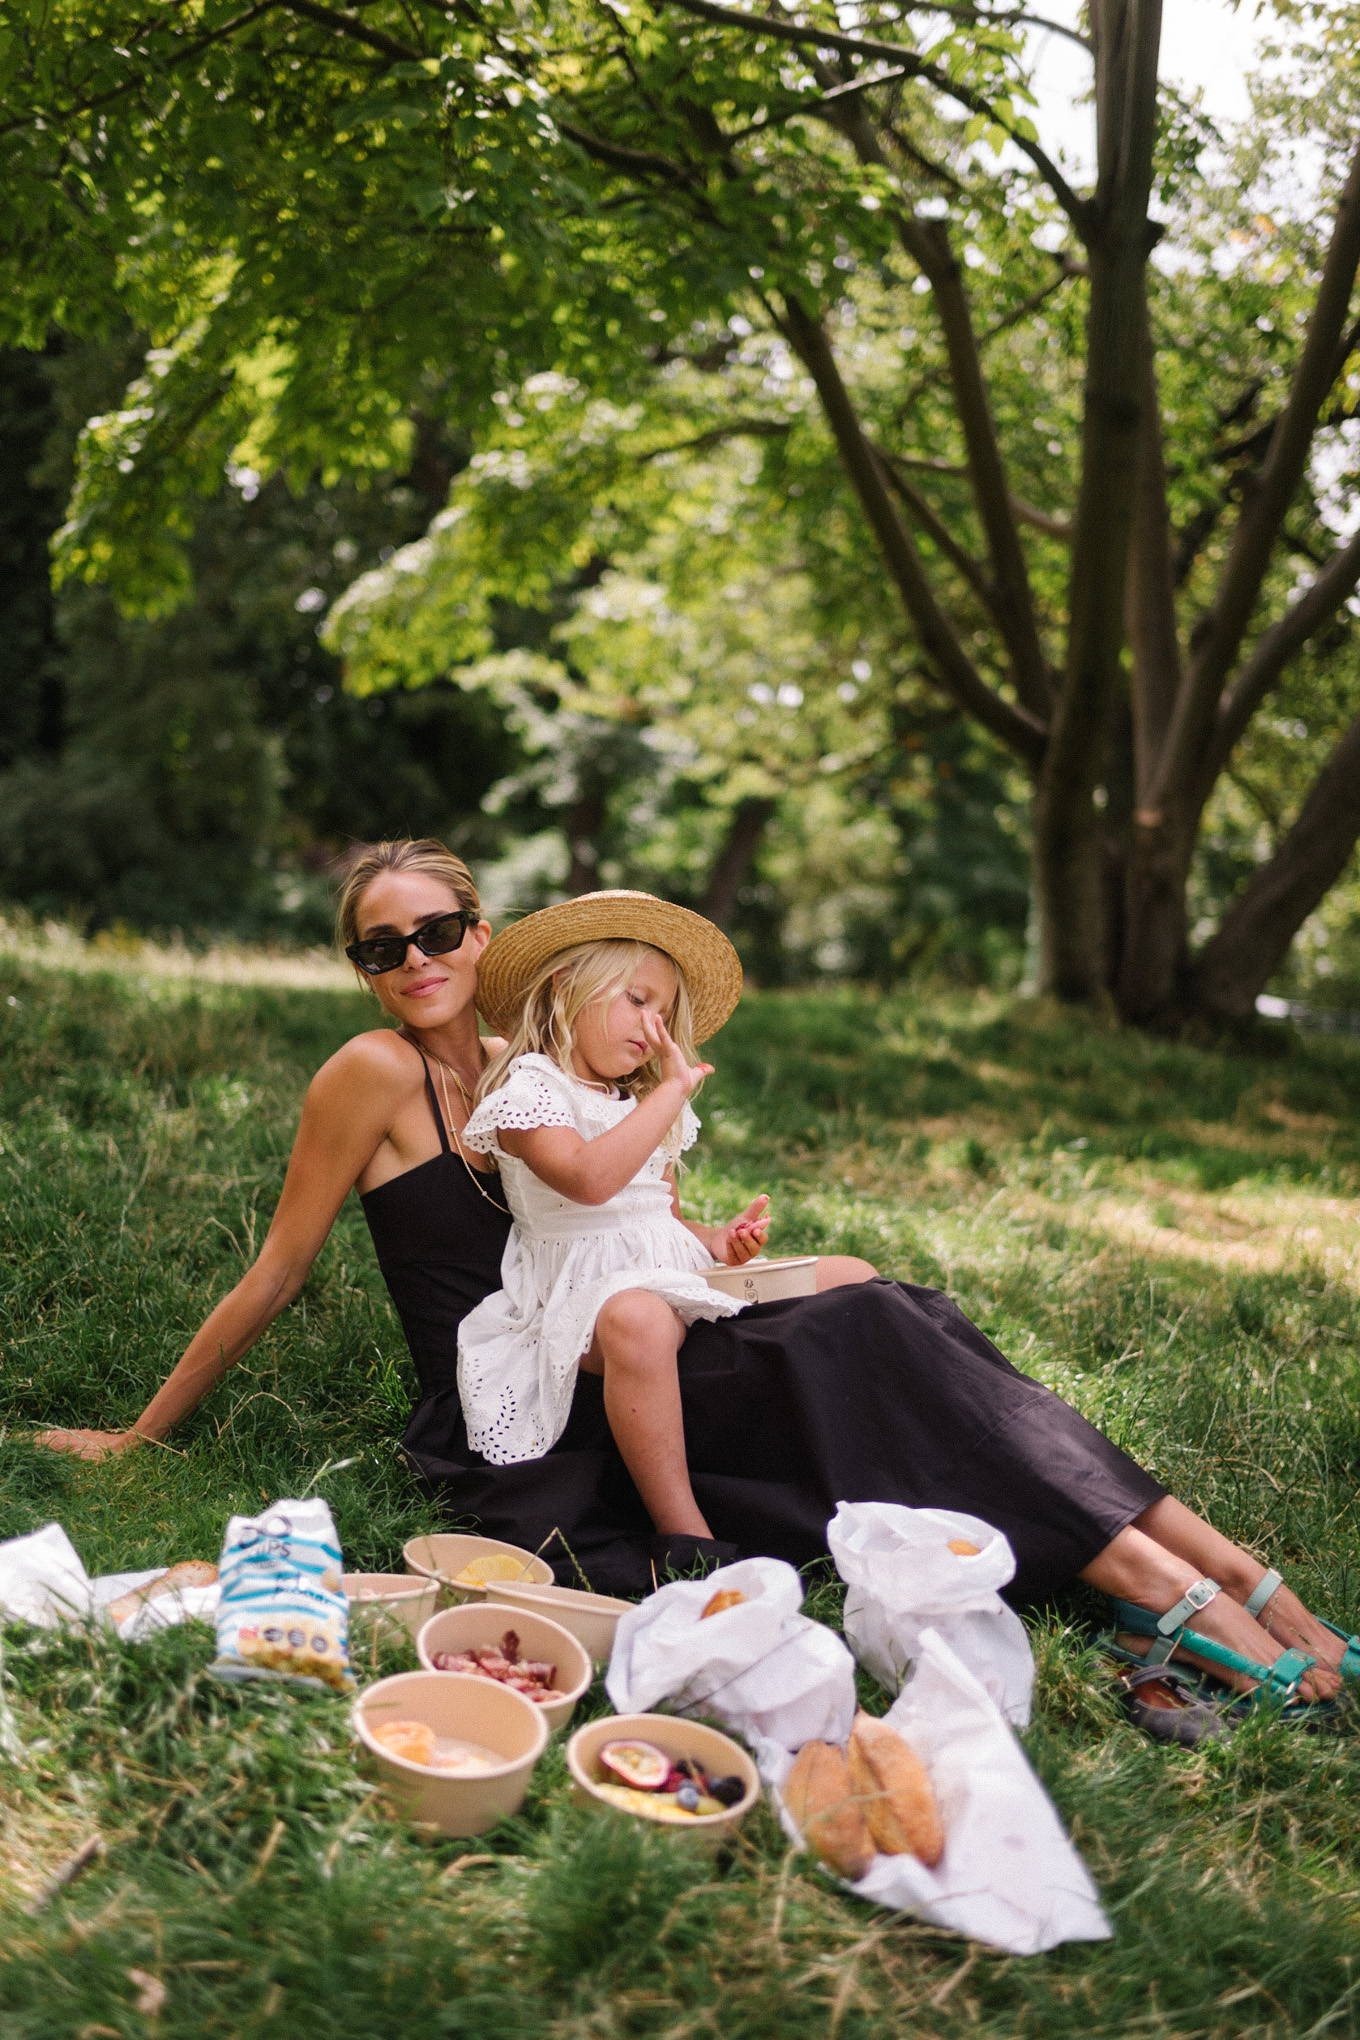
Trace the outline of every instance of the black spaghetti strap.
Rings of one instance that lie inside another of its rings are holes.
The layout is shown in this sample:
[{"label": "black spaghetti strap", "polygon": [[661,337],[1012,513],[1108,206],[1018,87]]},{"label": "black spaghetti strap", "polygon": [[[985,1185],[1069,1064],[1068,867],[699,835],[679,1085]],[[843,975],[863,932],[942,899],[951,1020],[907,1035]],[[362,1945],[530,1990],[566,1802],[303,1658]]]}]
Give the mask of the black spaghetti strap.
[{"label": "black spaghetti strap", "polygon": [[446,1156],[452,1153],[443,1115],[440,1109],[434,1086],[429,1064],[423,1053],[417,1049],[421,1057],[424,1073],[425,1088],[438,1132],[442,1151]]}]

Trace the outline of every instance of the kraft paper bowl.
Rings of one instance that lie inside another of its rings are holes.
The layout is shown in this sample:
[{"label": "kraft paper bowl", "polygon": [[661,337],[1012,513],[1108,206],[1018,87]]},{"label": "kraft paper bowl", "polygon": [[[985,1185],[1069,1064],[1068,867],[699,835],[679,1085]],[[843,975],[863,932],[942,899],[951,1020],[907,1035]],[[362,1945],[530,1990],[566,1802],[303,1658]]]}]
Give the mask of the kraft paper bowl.
[{"label": "kraft paper bowl", "polygon": [[434,1612],[438,1591],[436,1581],[406,1574],[343,1573],[342,1587],[348,1601],[351,1624],[358,1618],[368,1618],[375,1626],[407,1632],[413,1639]]},{"label": "kraft paper bowl", "polygon": [[543,1560],[512,1544],[469,1534],[437,1533],[409,1539],[402,1551],[408,1574],[435,1580],[440,1589],[441,1606],[498,1598],[505,1581],[453,1585],[455,1576],[473,1559],[499,1553],[513,1556],[521,1566],[520,1583],[549,1584],[554,1580],[551,1567]]},{"label": "kraft paper bowl", "polygon": [[[377,1775],[406,1819],[434,1825],[453,1837],[477,1835],[520,1808],[534,1767],[548,1740],[549,1729],[541,1708],[498,1683],[478,1677],[421,1670],[385,1678],[364,1690],[354,1704],[353,1719],[369,1771]],[[423,1721],[438,1734],[480,1745],[503,1759],[498,1768],[478,1776],[465,1776],[413,1763],[388,1751],[373,1738],[373,1729],[398,1720]]]},{"label": "kraft paper bowl", "polygon": [[634,1605],[628,1601],[586,1591],[535,1582],[504,1582],[494,1590],[498,1599],[517,1608],[525,1608],[543,1616],[572,1633],[596,1663],[607,1663],[611,1655],[618,1622]]},{"label": "kraft paper bowl", "polygon": [[720,1266],[703,1271],[704,1279],[712,1286],[746,1304],[758,1303],[816,1294],[817,1255],[766,1260],[759,1257],[740,1266]]},{"label": "kraft paper bowl", "polygon": [[435,1655],[498,1644],[507,1630],[513,1628],[519,1639],[521,1657],[556,1665],[556,1679],[552,1698],[543,1702],[531,1701],[553,1731],[564,1726],[591,1683],[594,1668],[585,1649],[564,1627],[522,1606],[488,1601],[451,1607],[432,1615],[424,1624],[415,1644],[421,1665],[443,1677],[475,1675],[444,1673],[433,1662]]},{"label": "kraft paper bowl", "polygon": [[740,1775],[746,1787],[742,1800],[718,1814],[694,1816],[683,1823],[655,1823],[664,1833],[696,1839],[710,1848],[731,1837],[760,1797],[761,1783],[754,1761],[736,1742],[712,1727],[670,1715],[640,1714],[609,1717],[589,1723],[577,1731],[567,1744],[566,1757],[572,1781],[572,1796],[578,1805],[592,1805],[624,1818],[644,1820],[648,1817],[614,1805],[598,1788],[598,1751],[611,1740],[641,1739],[653,1744],[674,1760],[684,1756],[695,1759],[710,1777]]}]

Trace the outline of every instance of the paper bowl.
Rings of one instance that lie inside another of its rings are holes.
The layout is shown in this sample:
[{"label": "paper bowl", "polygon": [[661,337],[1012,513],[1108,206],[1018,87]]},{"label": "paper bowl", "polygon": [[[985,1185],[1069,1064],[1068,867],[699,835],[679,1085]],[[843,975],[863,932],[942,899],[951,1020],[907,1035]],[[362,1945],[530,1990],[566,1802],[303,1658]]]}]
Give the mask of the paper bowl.
[{"label": "paper bowl", "polygon": [[432,1615],[423,1625],[415,1645],[422,1665],[442,1677],[476,1676],[441,1672],[433,1663],[434,1655],[499,1643],[506,1630],[513,1627],[519,1637],[522,1657],[555,1664],[557,1675],[553,1698],[545,1702],[529,1701],[554,1730],[564,1726],[591,1683],[594,1668],[583,1646],[563,1627],[523,1606],[489,1601],[454,1606]]},{"label": "paper bowl", "polygon": [[759,1258],[738,1267],[721,1266],[702,1271],[705,1279],[710,1285],[746,1304],[758,1303],[816,1294],[817,1255],[767,1260]]},{"label": "paper bowl", "polygon": [[511,1582],[502,1584],[494,1590],[499,1601],[540,1614],[570,1632],[582,1645],[596,1663],[607,1663],[611,1655],[618,1621],[634,1606],[631,1602],[586,1591],[549,1584]]},{"label": "paper bowl", "polygon": [[646,1820],[646,1816],[615,1805],[599,1791],[595,1776],[599,1749],[612,1740],[638,1738],[654,1744],[674,1760],[684,1755],[695,1759],[711,1777],[740,1775],[747,1786],[742,1801],[718,1814],[695,1816],[683,1823],[654,1823],[663,1832],[684,1838],[692,1837],[711,1847],[730,1837],[760,1798],[760,1779],[753,1760],[735,1741],[711,1727],[668,1715],[640,1714],[609,1717],[586,1724],[571,1737],[566,1752],[573,1798],[578,1805],[593,1805],[627,1819]]},{"label": "paper bowl", "polygon": [[522,1583],[551,1584],[554,1573],[545,1561],[512,1544],[468,1534],[438,1533],[410,1539],[402,1550],[408,1573],[433,1580],[439,1585],[441,1606],[498,1598],[505,1581],[453,1586],[453,1579],[472,1559],[498,1553],[509,1554],[522,1563]]},{"label": "paper bowl", "polygon": [[438,1592],[437,1582],[410,1575],[343,1573],[342,1586],[349,1605],[350,1620],[367,1617],[377,1626],[407,1631],[413,1639],[434,1611]]},{"label": "paper bowl", "polygon": [[[532,1771],[548,1740],[549,1728],[541,1708],[498,1683],[472,1676],[423,1670],[385,1678],[364,1690],[354,1704],[353,1719],[368,1769],[379,1777],[406,1818],[436,1826],[451,1836],[471,1836],[482,1832],[521,1807]],[[495,1752],[504,1760],[497,1769],[477,1776],[463,1776],[413,1763],[388,1751],[373,1739],[372,1729],[397,1720],[419,1720],[439,1734],[472,1742]]]}]

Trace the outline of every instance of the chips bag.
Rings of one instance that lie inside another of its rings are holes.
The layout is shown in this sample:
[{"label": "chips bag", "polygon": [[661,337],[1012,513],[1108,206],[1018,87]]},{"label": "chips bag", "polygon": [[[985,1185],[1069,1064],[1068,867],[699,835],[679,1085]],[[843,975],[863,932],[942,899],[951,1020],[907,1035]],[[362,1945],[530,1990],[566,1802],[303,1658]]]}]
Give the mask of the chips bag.
[{"label": "chips bag", "polygon": [[321,1690],[348,1691],[354,1684],[348,1656],[347,1627],[348,1607],[342,1584],[342,1559],[330,1511],[323,1499],[281,1500],[257,1518],[231,1517],[219,1563],[220,1597],[217,1620],[217,1656],[211,1670],[225,1680],[279,1679]]}]

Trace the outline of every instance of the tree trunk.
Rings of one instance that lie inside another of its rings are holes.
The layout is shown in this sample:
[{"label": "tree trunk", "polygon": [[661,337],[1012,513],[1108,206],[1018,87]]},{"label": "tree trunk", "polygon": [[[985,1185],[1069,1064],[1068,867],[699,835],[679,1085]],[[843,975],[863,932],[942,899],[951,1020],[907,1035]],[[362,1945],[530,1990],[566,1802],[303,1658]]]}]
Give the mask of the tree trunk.
[{"label": "tree trunk", "polygon": [[1124,643],[1125,591],[1143,406],[1146,263],[1153,240],[1146,211],[1151,187],[1161,15],[1160,0],[1093,0],[1099,171],[1088,231],[1090,290],[1081,476],[1070,575],[1070,629],[1066,671],[1041,771],[1035,818],[1035,895],[1039,907],[1040,987],[1068,1001],[1095,1002],[1104,995],[1107,980],[1103,834],[1093,797],[1104,762]]},{"label": "tree trunk", "polygon": [[605,806],[603,798],[596,794],[585,794],[576,800],[569,811],[565,830],[570,852],[570,864],[565,888],[572,897],[598,888],[598,857],[597,840],[604,826]]},{"label": "tree trunk", "polygon": [[739,891],[749,871],[765,827],[775,811],[777,803],[770,798],[750,797],[740,802],[733,811],[727,835],[716,860],[699,911],[723,930],[728,929],[736,906]]},{"label": "tree trunk", "polygon": [[1286,955],[1295,933],[1342,874],[1360,837],[1360,720],[1358,716],[1342,737],[1313,786],[1298,817],[1269,862],[1257,871],[1230,906],[1218,931],[1197,958],[1190,975],[1190,990],[1195,1006],[1216,1016],[1239,1022],[1252,1014],[1256,999]]}]

